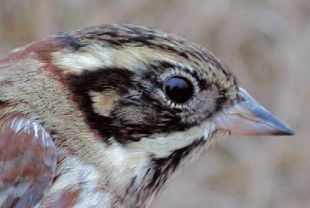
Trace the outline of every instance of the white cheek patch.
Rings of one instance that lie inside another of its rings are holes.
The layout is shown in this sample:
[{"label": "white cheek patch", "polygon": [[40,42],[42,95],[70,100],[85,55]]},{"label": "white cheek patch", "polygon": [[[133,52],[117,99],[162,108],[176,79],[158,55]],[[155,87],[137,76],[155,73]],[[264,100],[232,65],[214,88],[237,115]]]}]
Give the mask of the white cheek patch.
[{"label": "white cheek patch", "polygon": [[176,150],[187,146],[191,144],[195,141],[203,138],[207,140],[212,136],[212,134],[215,130],[215,124],[212,122],[208,122],[206,121],[200,125],[191,128],[187,130],[182,132],[178,132],[167,134],[161,134],[155,135],[150,138],[142,138],[140,141],[127,144],[126,149],[131,152],[143,152],[147,154],[152,154],[160,158],[166,157]]},{"label": "white cheek patch", "polygon": [[[131,182],[132,177],[138,175],[142,175],[147,168],[146,168],[149,164],[149,157],[145,153],[141,152],[137,153],[128,151],[128,149],[114,140],[113,138],[110,138],[111,144],[105,150],[101,149],[100,163],[104,165],[104,169],[105,169],[104,173],[107,178],[112,189],[116,190],[120,193],[124,192]],[[120,177],[114,177],[116,176],[122,176]]]}]

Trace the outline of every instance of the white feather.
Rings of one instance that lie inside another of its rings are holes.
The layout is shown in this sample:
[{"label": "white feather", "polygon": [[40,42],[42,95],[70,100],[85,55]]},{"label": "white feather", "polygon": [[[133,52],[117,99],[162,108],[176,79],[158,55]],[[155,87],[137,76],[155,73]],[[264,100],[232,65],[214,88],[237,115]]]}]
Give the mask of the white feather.
[{"label": "white feather", "polygon": [[40,139],[42,146],[47,147],[54,145],[53,142],[50,137],[49,133],[37,122],[33,120],[26,118],[19,118],[15,117],[12,121],[10,127],[10,128],[18,134],[21,133],[31,134],[33,130],[33,142],[36,143]]}]

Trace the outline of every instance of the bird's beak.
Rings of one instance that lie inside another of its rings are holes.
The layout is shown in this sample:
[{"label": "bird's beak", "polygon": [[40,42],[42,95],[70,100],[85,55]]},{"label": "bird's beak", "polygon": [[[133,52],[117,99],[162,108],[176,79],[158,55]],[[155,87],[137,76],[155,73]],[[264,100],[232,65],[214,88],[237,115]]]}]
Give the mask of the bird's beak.
[{"label": "bird's beak", "polygon": [[227,108],[222,110],[219,114],[215,116],[216,125],[218,129],[228,130],[232,132],[236,132],[240,134],[247,135],[293,135],[295,132],[284,123],[277,118],[261,105],[243,89],[239,87],[238,98],[233,105]]}]

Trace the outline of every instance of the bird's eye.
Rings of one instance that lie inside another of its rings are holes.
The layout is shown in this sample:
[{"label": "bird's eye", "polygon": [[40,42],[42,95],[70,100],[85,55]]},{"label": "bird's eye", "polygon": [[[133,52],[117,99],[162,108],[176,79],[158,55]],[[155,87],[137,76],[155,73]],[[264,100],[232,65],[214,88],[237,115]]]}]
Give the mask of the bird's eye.
[{"label": "bird's eye", "polygon": [[191,82],[187,79],[183,77],[177,76],[173,76],[175,77],[171,77],[165,80],[164,85],[164,90],[167,96],[174,102],[178,104],[181,104],[186,102],[190,100],[192,97],[194,93],[194,88]]}]

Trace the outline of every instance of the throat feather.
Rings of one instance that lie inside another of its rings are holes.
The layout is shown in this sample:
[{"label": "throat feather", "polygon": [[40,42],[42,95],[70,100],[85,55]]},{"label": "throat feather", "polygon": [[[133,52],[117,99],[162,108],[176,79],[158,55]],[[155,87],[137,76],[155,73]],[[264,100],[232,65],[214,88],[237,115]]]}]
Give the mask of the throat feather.
[{"label": "throat feather", "polygon": [[[134,176],[126,194],[127,198],[125,201],[128,200],[130,204],[139,204],[143,207],[148,201],[151,201],[154,196],[157,195],[166,183],[171,180],[173,176],[177,173],[181,166],[185,165],[187,160],[189,160],[199,154],[207,142],[202,136],[201,138],[196,140],[187,146],[178,149],[174,151],[168,156],[159,158],[154,155],[150,155],[150,164],[148,168],[144,171],[143,176]],[[140,180],[137,179],[140,178]]]}]

